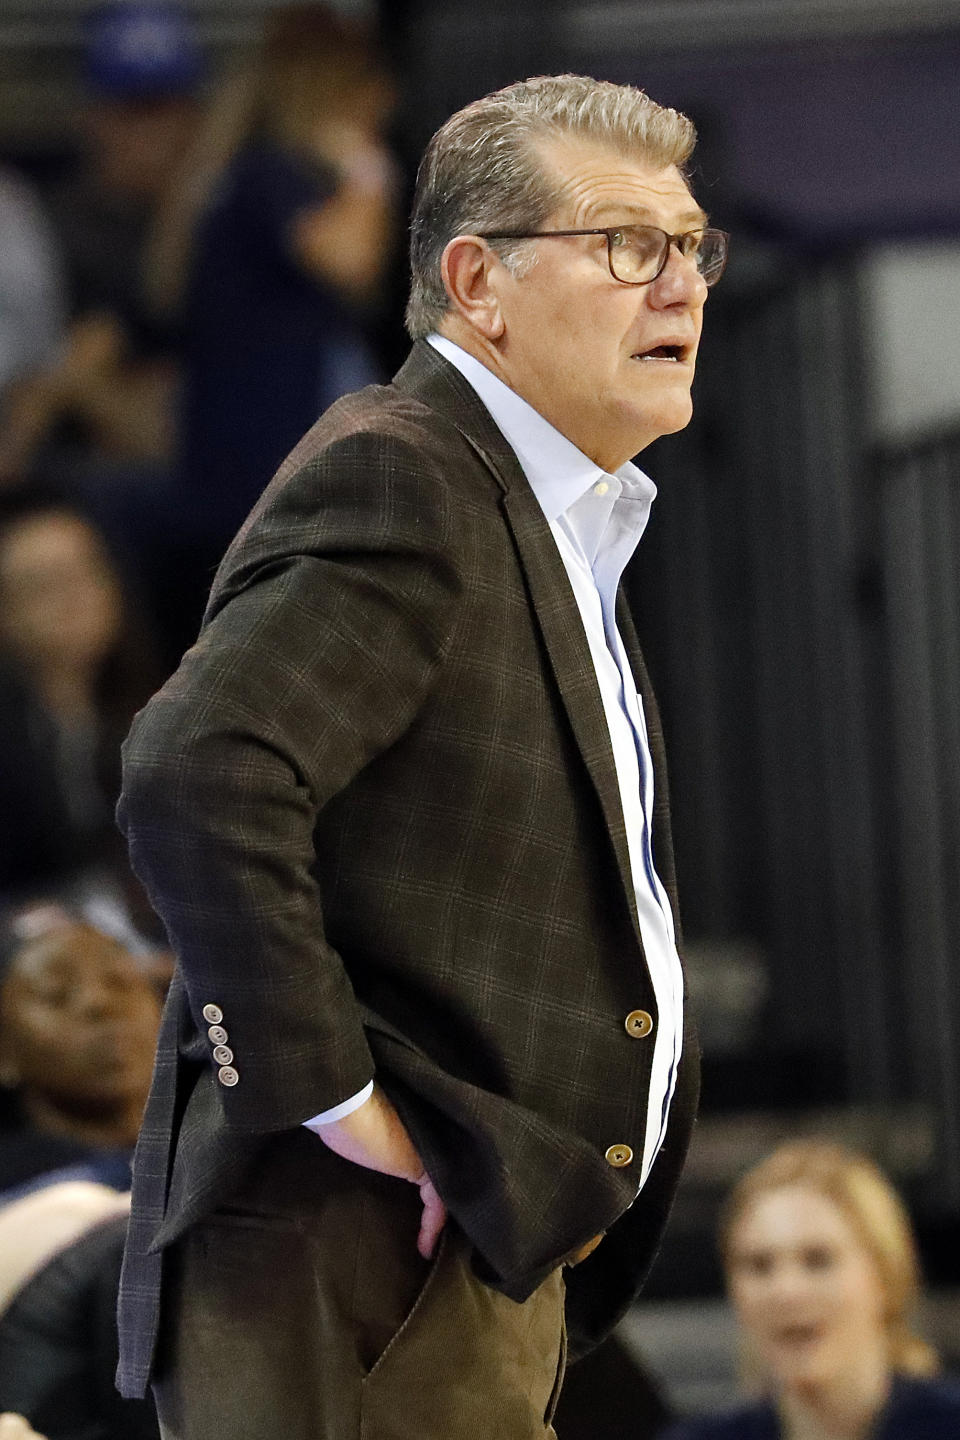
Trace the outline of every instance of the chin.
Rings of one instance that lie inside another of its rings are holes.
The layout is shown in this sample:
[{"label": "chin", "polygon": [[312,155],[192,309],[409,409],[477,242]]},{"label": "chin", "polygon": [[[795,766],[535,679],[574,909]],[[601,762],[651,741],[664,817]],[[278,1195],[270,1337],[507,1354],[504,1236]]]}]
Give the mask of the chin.
[{"label": "chin", "polygon": [[661,421],[660,435],[666,435],[676,433],[687,427],[692,418],[693,412],[692,402],[688,397],[685,401],[679,402],[674,406],[665,408]]},{"label": "chin", "polygon": [[770,1368],[778,1388],[785,1391],[803,1391],[816,1390],[824,1386],[833,1377],[836,1367],[829,1355],[811,1353],[805,1356],[786,1357],[780,1354]]},{"label": "chin", "polygon": [[635,433],[643,436],[642,443],[637,446],[635,454],[661,437],[679,432],[689,425],[693,412],[692,403],[688,395],[672,403],[657,407],[647,407],[639,413],[634,412]]}]

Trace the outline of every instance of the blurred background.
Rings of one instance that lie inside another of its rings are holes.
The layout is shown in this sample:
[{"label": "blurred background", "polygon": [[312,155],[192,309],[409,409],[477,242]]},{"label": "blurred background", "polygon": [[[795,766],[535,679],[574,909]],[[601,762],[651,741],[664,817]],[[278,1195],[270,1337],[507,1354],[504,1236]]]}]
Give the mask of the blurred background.
[{"label": "blurred background", "polygon": [[[468,100],[524,75],[569,69],[640,86],[697,122],[693,188],[715,224],[732,232],[731,264],[709,303],[692,426],[642,456],[661,493],[627,583],[668,731],[681,900],[705,1061],[702,1120],[670,1231],[644,1300],[619,1331],[621,1361],[643,1358],[673,1405],[709,1405],[733,1392],[732,1346],[713,1243],[718,1200],[738,1174],[785,1137],[813,1132],[856,1141],[880,1161],[909,1202],[929,1283],[931,1337],[960,1362],[960,508],[960,0],[388,0],[330,6],[320,24],[260,0],[192,0],[118,16],[78,0],[0,0],[0,595],[4,600],[0,657],[12,677],[0,687],[0,899],[78,898],[148,954],[163,945],[104,831],[117,733],[194,634],[212,566],[272,469],[329,398],[394,369],[404,357],[404,221],[418,155],[435,127]],[[117,610],[96,635],[64,636],[82,584],[37,517],[80,515]],[[69,856],[31,840],[17,782],[43,765],[76,834]],[[24,585],[65,591],[51,625],[66,660],[38,621],[9,619]],[[103,677],[137,632],[125,688]],[[245,416],[262,450],[228,446]],[[25,718],[34,706],[52,727],[46,750]],[[297,341],[276,353],[279,328],[296,315]]]}]

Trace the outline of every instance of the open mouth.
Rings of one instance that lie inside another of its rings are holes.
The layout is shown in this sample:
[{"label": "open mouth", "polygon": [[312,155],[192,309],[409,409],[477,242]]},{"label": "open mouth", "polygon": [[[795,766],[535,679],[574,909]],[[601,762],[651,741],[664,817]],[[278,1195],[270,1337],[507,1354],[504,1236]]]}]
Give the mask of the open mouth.
[{"label": "open mouth", "polygon": [[775,1337],[780,1344],[791,1345],[805,1345],[816,1341],[820,1337],[821,1331],[820,1327],[812,1323],[786,1326],[778,1330]]},{"label": "open mouth", "polygon": [[653,347],[646,351],[634,354],[631,358],[643,361],[664,361],[676,363],[684,360],[686,356],[686,347],[678,344],[666,344]]}]

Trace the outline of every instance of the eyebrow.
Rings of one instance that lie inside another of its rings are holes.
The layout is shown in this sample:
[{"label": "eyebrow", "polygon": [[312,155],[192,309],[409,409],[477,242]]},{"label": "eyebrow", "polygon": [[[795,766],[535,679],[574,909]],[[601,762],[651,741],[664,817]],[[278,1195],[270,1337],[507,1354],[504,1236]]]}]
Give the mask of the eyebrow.
[{"label": "eyebrow", "polygon": [[[627,204],[616,208],[634,217],[629,223],[648,224],[655,225],[658,218],[649,207]],[[694,229],[706,228],[709,223],[709,216],[701,209],[697,207],[680,216],[675,223]],[[602,214],[607,207],[603,206],[600,212]]]}]

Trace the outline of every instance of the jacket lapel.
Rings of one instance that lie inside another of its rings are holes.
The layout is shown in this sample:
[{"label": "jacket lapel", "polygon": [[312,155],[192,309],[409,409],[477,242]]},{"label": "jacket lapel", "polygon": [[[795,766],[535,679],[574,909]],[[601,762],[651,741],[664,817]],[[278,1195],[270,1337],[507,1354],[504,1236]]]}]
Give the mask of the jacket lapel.
[{"label": "jacket lapel", "polygon": [[612,842],[639,941],[633,882],[616,770],[597,680],[578,607],[553,536],[515,455],[472,387],[459,372],[426,342],[417,342],[394,383],[452,420],[482,463],[492,472],[502,491],[502,508],[518,554],[557,685],[577,743],[594,786]]},{"label": "jacket lapel", "polygon": [[654,794],[652,846],[655,868],[670,900],[678,945],[683,943],[677,889],[670,811],[668,773],[662,723],[656,699],[643,657],[631,613],[622,588],[617,596],[616,619],[641,701],[654,777]]}]

